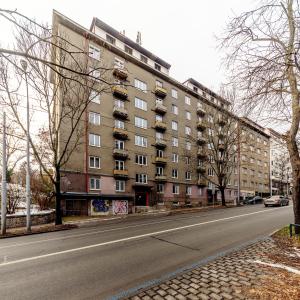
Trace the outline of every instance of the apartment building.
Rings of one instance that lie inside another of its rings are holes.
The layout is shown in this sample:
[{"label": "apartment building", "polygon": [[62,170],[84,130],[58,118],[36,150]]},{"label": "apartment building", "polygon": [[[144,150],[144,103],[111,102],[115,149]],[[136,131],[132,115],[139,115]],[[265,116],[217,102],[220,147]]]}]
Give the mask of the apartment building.
[{"label": "apartment building", "polygon": [[[269,176],[268,153],[269,142],[268,135],[249,120],[241,120],[230,114],[230,103],[192,78],[182,84],[169,76],[170,64],[139,45],[95,17],[89,30],[83,27],[54,10],[53,17],[53,28],[57,34],[69,39],[79,48],[88,48],[91,64],[99,63],[111,70],[110,79],[113,85],[110,93],[104,93],[93,99],[87,109],[88,123],[82,143],[65,166],[62,173],[65,183],[62,187],[64,194],[69,196],[63,203],[64,214],[97,214],[122,213],[155,205],[168,207],[187,204],[195,206],[210,204],[215,198],[211,195],[218,192],[208,179],[215,174],[205,165],[209,152],[206,136],[208,124],[217,122],[220,128],[225,124],[222,116],[227,115],[235,119],[237,124],[241,124],[247,135],[253,135],[253,147],[261,152],[253,153],[245,160],[241,150],[241,170],[248,170],[241,174],[241,187],[246,194],[267,193]],[[234,172],[226,195],[230,201],[236,197],[238,172]]]}]

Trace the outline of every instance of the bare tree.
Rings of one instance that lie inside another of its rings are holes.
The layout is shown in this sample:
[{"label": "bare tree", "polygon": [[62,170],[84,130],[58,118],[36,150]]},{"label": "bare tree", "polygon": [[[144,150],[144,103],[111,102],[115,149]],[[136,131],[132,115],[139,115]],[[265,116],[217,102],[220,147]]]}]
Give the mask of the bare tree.
[{"label": "bare tree", "polygon": [[[300,95],[299,84],[300,69],[298,64],[299,52],[299,42],[300,14],[298,1],[290,0],[269,0],[264,2],[258,7],[233,18],[228,25],[221,45],[229,51],[226,59],[226,63],[231,79],[239,89],[242,96],[241,105],[246,111],[265,119],[280,122],[279,124],[288,126],[285,137],[291,161],[293,178],[293,192],[294,214],[295,223],[300,224],[300,161],[297,137],[299,129],[300,115],[299,99]],[[296,233],[300,233],[299,228]]]},{"label": "bare tree", "polygon": [[[15,121],[23,133],[30,135],[30,143],[34,157],[40,166],[43,174],[49,178],[54,186],[56,201],[56,224],[61,224],[61,170],[66,164],[71,156],[79,146],[87,143],[86,133],[88,122],[86,112],[88,105],[101,93],[111,91],[111,69],[98,61],[90,59],[89,44],[89,38],[87,34],[85,46],[72,44],[69,38],[58,33],[57,28],[51,29],[32,20],[14,11],[0,10],[0,15],[14,24],[15,34],[15,49],[0,49],[0,87],[2,91],[1,97],[2,103],[10,109]],[[24,82],[24,77],[29,85],[34,104],[31,110],[32,114],[43,121],[40,125],[41,130],[35,135],[31,132],[27,133],[23,118],[24,113],[22,108],[22,86]],[[28,71],[25,75],[19,64],[19,56],[27,58]]]}]

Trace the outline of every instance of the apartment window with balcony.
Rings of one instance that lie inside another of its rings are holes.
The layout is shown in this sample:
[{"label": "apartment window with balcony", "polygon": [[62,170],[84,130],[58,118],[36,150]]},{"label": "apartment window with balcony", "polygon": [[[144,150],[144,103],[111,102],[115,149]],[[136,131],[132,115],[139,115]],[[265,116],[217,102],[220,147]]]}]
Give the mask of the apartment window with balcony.
[{"label": "apartment window with balcony", "polygon": [[172,169],[172,178],[173,178],[177,179],[178,177],[178,170],[176,169]]},{"label": "apartment window with balcony", "polygon": [[191,142],[187,141],[186,142],[186,150],[191,150]]},{"label": "apartment window with balcony", "polygon": [[187,96],[185,96],[185,104],[190,105],[191,105],[191,98]]},{"label": "apartment window with balcony", "polygon": [[89,184],[90,190],[99,190],[101,189],[101,185],[100,178],[94,177],[90,177],[89,180]]},{"label": "apartment window with balcony", "polygon": [[207,146],[209,150],[213,150],[214,148],[213,143],[208,143]]},{"label": "apartment window with balcony", "polygon": [[89,55],[92,59],[93,58],[97,60],[100,60],[100,49],[90,44],[89,47]]},{"label": "apartment window with balcony", "polygon": [[207,172],[208,170],[208,176],[212,177],[213,175],[214,177],[214,170],[212,168],[208,168]]},{"label": "apartment window with balcony", "polygon": [[187,186],[186,189],[186,195],[192,195],[192,187],[191,186]]},{"label": "apartment window with balcony", "polygon": [[173,114],[178,115],[178,107],[176,105],[172,104],[171,109],[171,110]]},{"label": "apartment window with balcony", "polygon": [[161,66],[159,64],[155,63],[155,69],[159,71],[161,71]]},{"label": "apartment window with balcony", "polygon": [[171,124],[172,126],[172,130],[173,130],[177,131],[178,129],[178,122],[174,121],[173,120]]},{"label": "apartment window with balcony", "polygon": [[156,152],[156,156],[162,158],[164,157],[164,151],[160,149],[157,149]]},{"label": "apartment window with balcony", "polygon": [[186,111],[186,118],[187,120],[191,120],[191,113],[188,111]]},{"label": "apartment window with balcony", "polygon": [[101,145],[101,139],[99,135],[94,134],[90,133],[89,136],[89,145],[91,146],[100,147]]},{"label": "apartment window with balcony", "polygon": [[124,150],[125,149],[125,145],[124,141],[120,140],[115,140],[115,148],[120,150]]},{"label": "apartment window with balcony", "polygon": [[125,64],[123,60],[117,57],[115,57],[114,64],[115,67],[119,69],[124,69],[124,66]]},{"label": "apartment window with balcony", "polygon": [[147,138],[146,138],[142,136],[135,135],[135,145],[142,147],[147,147]]},{"label": "apartment window with balcony", "polygon": [[147,64],[148,62],[148,58],[146,56],[142,55],[140,55],[140,60],[145,63]]},{"label": "apartment window with balcony", "polygon": [[146,93],[147,91],[147,84],[144,82],[138,79],[135,79],[134,84],[135,84],[135,88],[136,88]]},{"label": "apartment window with balcony", "polygon": [[164,175],[164,171],[163,167],[156,167],[156,175],[159,176],[163,176]]},{"label": "apartment window with balcony", "polygon": [[118,192],[125,192],[125,181],[123,180],[117,180],[115,181],[116,183],[115,187],[116,185],[116,187],[115,191]]},{"label": "apartment window with balcony", "polygon": [[173,194],[179,194],[179,185],[177,184],[173,184],[172,191]]},{"label": "apartment window with balcony", "polygon": [[172,137],[172,146],[174,147],[178,147],[178,138]]},{"label": "apartment window with balcony", "polygon": [[100,104],[100,95],[97,91],[93,90],[91,90],[89,98],[89,101],[94,102],[92,103]]},{"label": "apartment window with balcony", "polygon": [[190,165],[191,161],[191,157],[187,156],[185,158],[185,163],[186,165]]},{"label": "apartment window with balcony", "polygon": [[157,80],[156,81],[156,87],[164,88],[163,87],[163,83],[161,81]]},{"label": "apartment window with balcony", "polygon": [[208,115],[207,118],[207,120],[209,123],[213,123],[214,121],[214,120],[212,115]]},{"label": "apartment window with balcony", "polygon": [[147,102],[143,100],[136,97],[135,98],[135,107],[144,111],[147,111]]},{"label": "apartment window with balcony", "polygon": [[126,45],[124,47],[124,51],[129,54],[132,55],[133,53],[133,52],[132,48],[131,48]]},{"label": "apartment window with balcony", "polygon": [[189,126],[185,126],[185,134],[187,135],[191,135],[191,128]]},{"label": "apartment window with balcony", "polygon": [[125,162],[122,160],[115,160],[115,169],[118,170],[125,170]]},{"label": "apartment window with balcony", "polygon": [[96,125],[100,125],[100,120],[101,118],[99,113],[91,112],[89,112],[89,123],[92,124]]},{"label": "apartment window with balcony", "polygon": [[191,180],[192,177],[191,172],[187,171],[185,173],[185,179],[187,180]]},{"label": "apartment window with balcony", "polygon": [[135,157],[135,163],[139,165],[146,166],[147,164],[147,156],[145,155],[136,154]]},{"label": "apartment window with balcony", "polygon": [[161,122],[163,121],[163,117],[160,115],[156,114],[155,116],[155,120]]},{"label": "apartment window with balcony", "polygon": [[89,167],[92,168],[100,169],[100,157],[94,156],[89,156]]},{"label": "apartment window with balcony", "polygon": [[179,157],[180,156],[176,153],[172,153],[172,162],[174,163],[178,163]]},{"label": "apartment window with balcony", "polygon": [[140,174],[136,174],[136,183],[140,183],[147,184],[147,174],[143,174],[139,173]]},{"label": "apartment window with balcony", "polygon": [[140,117],[135,116],[135,126],[140,128],[147,129],[147,120]]},{"label": "apartment window with balcony", "polygon": [[157,186],[157,192],[159,193],[163,193],[164,191],[164,184],[162,183],[158,183]]},{"label": "apartment window with balcony", "polygon": [[114,45],[115,45],[116,41],[116,39],[111,36],[107,34],[106,35],[106,40],[110,43]]},{"label": "apartment window with balcony", "polygon": [[124,101],[123,101],[119,99],[115,99],[114,102],[115,106],[119,108],[125,108],[125,104]]},{"label": "apartment window with balcony", "polygon": [[121,129],[125,129],[125,125],[124,121],[119,120],[115,120],[115,128]]},{"label": "apartment window with balcony", "polygon": [[171,93],[172,97],[176,99],[178,98],[178,94],[177,90],[173,89],[172,88]]},{"label": "apartment window with balcony", "polygon": [[155,133],[156,139],[164,139],[164,137],[163,133],[159,132],[157,132]]}]

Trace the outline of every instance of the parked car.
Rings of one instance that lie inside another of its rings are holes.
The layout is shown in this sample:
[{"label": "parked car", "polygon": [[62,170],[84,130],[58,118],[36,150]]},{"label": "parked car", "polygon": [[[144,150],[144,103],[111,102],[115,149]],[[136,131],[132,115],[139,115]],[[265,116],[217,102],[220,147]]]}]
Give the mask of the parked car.
[{"label": "parked car", "polygon": [[265,207],[272,206],[287,206],[289,205],[289,201],[288,197],[278,195],[274,195],[274,196],[268,198],[264,200],[264,203]]},{"label": "parked car", "polygon": [[260,196],[256,196],[248,200],[249,201],[245,204],[256,204],[263,203],[263,198]]}]

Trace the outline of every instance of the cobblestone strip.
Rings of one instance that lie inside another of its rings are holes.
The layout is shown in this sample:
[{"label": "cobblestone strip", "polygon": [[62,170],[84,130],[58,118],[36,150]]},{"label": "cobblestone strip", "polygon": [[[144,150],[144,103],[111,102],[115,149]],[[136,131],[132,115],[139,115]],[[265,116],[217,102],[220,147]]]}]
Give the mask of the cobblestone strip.
[{"label": "cobblestone strip", "polygon": [[159,284],[146,289],[137,294],[123,299],[132,300],[148,300],[152,299],[159,300],[192,300],[201,299],[206,300],[210,299],[215,300],[246,299],[242,292],[242,288],[246,286],[254,286],[261,276],[268,275],[266,269],[254,264],[249,264],[248,260],[263,259],[266,253],[270,253],[275,246],[271,238],[255,243],[240,250],[219,258],[203,266],[197,267],[174,277]]}]

